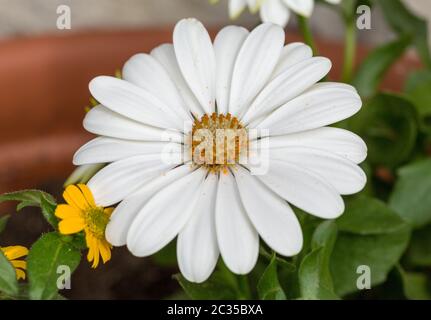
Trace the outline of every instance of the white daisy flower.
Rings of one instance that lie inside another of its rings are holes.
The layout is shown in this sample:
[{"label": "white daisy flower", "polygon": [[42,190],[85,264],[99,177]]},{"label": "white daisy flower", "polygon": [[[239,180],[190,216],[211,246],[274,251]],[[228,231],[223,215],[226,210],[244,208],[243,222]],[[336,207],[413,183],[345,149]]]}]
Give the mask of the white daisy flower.
[{"label": "white daisy flower", "polygon": [[[247,6],[252,14],[256,13],[259,11],[262,22],[271,22],[279,25],[285,27],[289,21],[290,15],[290,10],[304,17],[310,17],[314,8],[314,0],[229,0],[229,12],[231,19],[236,19],[243,11]],[[324,0],[331,4],[339,4],[342,0]]]},{"label": "white daisy flower", "polygon": [[[84,128],[100,136],[83,146],[74,156],[74,164],[110,163],[87,182],[97,203],[106,208],[119,202],[106,229],[106,239],[115,246],[126,245],[134,255],[142,257],[151,255],[163,248],[177,236],[177,255],[181,272],[189,281],[202,282],[211,275],[220,254],[228,268],[239,275],[251,272],[258,258],[259,237],[273,250],[283,256],[292,256],[300,252],[303,243],[301,227],[291,207],[295,206],[317,217],[333,220],[344,212],[343,195],[356,193],[364,187],[367,177],[357,164],[365,160],[367,149],[360,137],[348,131],[327,126],[354,115],[361,108],[361,99],[353,87],[339,83],[318,83],[331,69],[331,61],[323,57],[312,57],[312,50],[301,42],[284,45],[285,35],[282,27],[269,23],[262,24],[250,32],[239,26],[226,26],[217,35],[213,44],[203,24],[194,19],[184,19],[176,25],[173,35],[173,44],[163,44],[146,54],[136,54],[123,67],[123,80],[104,76],[93,79],[89,86],[92,94],[101,104],[86,114]],[[234,163],[222,162],[216,165],[192,159],[178,165],[161,161],[161,155],[168,145],[171,154],[181,154],[197,147],[186,143],[194,131],[184,130],[184,122],[191,122],[194,128],[215,129],[231,127],[269,131],[269,136],[249,142],[246,147],[251,155],[260,142],[265,142],[269,157],[267,172],[261,175],[251,175],[252,165],[239,164],[238,149],[234,148]]]}]

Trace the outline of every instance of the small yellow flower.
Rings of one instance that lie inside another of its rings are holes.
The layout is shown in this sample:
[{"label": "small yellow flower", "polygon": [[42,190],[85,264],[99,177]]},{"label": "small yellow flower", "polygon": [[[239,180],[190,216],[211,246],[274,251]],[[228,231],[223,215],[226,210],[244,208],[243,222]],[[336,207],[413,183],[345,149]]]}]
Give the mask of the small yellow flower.
[{"label": "small yellow flower", "polygon": [[2,247],[0,248],[3,253],[13,266],[14,267],[16,272],[16,276],[18,280],[23,279],[27,278],[26,277],[25,271],[27,267],[27,262],[24,260],[16,260],[23,257],[27,255],[28,254],[28,250],[26,247],[22,246],[9,246],[7,247]]},{"label": "small yellow flower", "polygon": [[60,233],[67,235],[78,233],[84,230],[88,249],[87,261],[93,262],[92,268],[97,268],[101,256],[104,264],[111,259],[111,244],[105,238],[105,230],[110,218],[113,208],[105,208],[97,206],[90,190],[86,185],[82,184],[68,186],[63,193],[63,197],[67,203],[58,205],[55,212],[56,216],[61,219],[59,226]]}]

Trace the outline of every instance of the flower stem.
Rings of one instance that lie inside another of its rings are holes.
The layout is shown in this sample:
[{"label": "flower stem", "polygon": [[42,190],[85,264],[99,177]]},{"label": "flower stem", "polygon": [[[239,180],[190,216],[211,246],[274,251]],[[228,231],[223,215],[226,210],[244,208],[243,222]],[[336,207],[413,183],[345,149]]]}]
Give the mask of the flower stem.
[{"label": "flower stem", "polygon": [[309,22],[309,19],[300,15],[297,15],[298,19],[299,27],[304,39],[305,43],[311,47],[314,55],[318,55],[318,52],[314,39]]},{"label": "flower stem", "polygon": [[356,27],[353,19],[348,19],[350,20],[346,20],[345,42],[344,57],[344,61],[342,77],[342,82],[350,83],[352,79],[353,71],[355,63],[356,51],[356,40],[357,36]]}]

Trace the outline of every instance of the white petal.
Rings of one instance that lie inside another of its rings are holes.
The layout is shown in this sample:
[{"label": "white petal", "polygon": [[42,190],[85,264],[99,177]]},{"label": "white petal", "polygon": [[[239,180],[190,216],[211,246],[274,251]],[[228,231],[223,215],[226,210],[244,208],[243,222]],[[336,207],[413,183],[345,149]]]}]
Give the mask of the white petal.
[{"label": "white petal", "polygon": [[163,44],[151,50],[151,55],[155,57],[164,67],[175,84],[178,90],[184,101],[186,106],[195,117],[199,118],[203,115],[204,111],[200,104],[196,98],[187,84],[182,74],[177,61],[175,54],[174,48],[172,44]]},{"label": "white petal", "polygon": [[250,149],[254,149],[260,146],[268,145],[271,148],[284,148],[300,146],[325,150],[338,155],[358,164],[364,161],[367,155],[367,147],[364,141],[357,135],[349,131],[339,128],[324,127],[307,131],[279,136],[273,136],[262,139],[268,139],[268,143],[259,143],[256,141],[251,142]]},{"label": "white petal", "polygon": [[177,180],[161,190],[150,199],[134,220],[127,235],[127,247],[134,255],[139,257],[148,256],[158,251],[175,238],[175,237],[188,221],[195,207],[200,195],[200,191],[206,174],[206,170],[200,168]]},{"label": "white petal", "polygon": [[363,189],[366,183],[366,176],[362,169],[356,164],[342,157],[324,150],[298,146],[299,147],[294,147],[271,149],[270,156],[271,159],[278,159],[299,166],[317,174],[323,178],[337,190],[341,195],[347,195],[356,193]]},{"label": "white petal", "polygon": [[271,113],[272,111],[296,97],[311,87],[328,73],[331,68],[331,63],[329,59],[321,57],[314,57],[298,63],[288,68],[268,84],[257,97],[244,116],[242,120],[244,124],[246,124],[260,116]]},{"label": "white petal", "polygon": [[272,75],[272,79],[273,79],[283,72],[288,68],[298,63],[311,58],[313,55],[312,49],[308,45],[298,42],[294,43],[291,43],[285,46],[282,51],[280,58],[276,66]]},{"label": "white petal", "polygon": [[257,232],[254,228],[249,219],[241,202],[235,180],[230,172],[227,174],[220,174],[216,203],[216,229],[219,248],[224,261],[227,267],[233,272],[239,274],[246,274],[252,270],[256,263],[258,256],[259,240]]},{"label": "white petal", "polygon": [[314,8],[314,0],[283,0],[286,5],[296,13],[306,17],[310,17]]},{"label": "white petal", "polygon": [[229,0],[229,5],[228,3],[229,9],[229,15],[232,20],[234,20],[238,18],[241,13],[242,13],[246,6],[246,0]]},{"label": "white petal", "polygon": [[282,255],[287,256],[292,256],[298,254],[302,248],[303,242],[301,227],[293,211],[287,203],[266,187],[263,183],[253,176],[245,169],[239,166],[235,173],[235,177],[242,202],[251,221],[261,237],[273,250]]},{"label": "white petal", "polygon": [[115,246],[121,246],[126,245],[127,239],[127,234],[132,223],[137,214],[144,206],[149,199],[160,190],[188,174],[192,171],[190,164],[185,164],[169,171],[165,174],[153,179],[140,188],[137,192],[126,198],[116,207],[112,214],[106,229],[105,234],[107,241]]},{"label": "white petal", "polygon": [[209,35],[203,24],[194,18],[180,20],[175,27],[173,35],[173,41],[175,52],[180,69],[184,78],[199,102],[200,102],[204,110],[209,114],[215,111],[215,89],[216,69],[214,49]]},{"label": "white petal", "polygon": [[161,161],[161,157],[158,155],[143,155],[125,159],[110,164],[102,169],[88,182],[88,186],[92,191],[97,204],[106,207],[117,203],[136,191],[150,180],[168,171],[174,165],[170,164],[166,164]]},{"label": "white petal", "polygon": [[304,131],[321,127],[343,120],[351,116],[360,110],[362,103],[358,94],[351,90],[352,86],[328,83],[319,83],[303,94],[285,104],[270,115],[256,127],[261,128],[270,129],[270,135],[279,135]]},{"label": "white petal", "polygon": [[138,155],[151,154],[164,154],[165,156],[173,153],[177,154],[182,152],[183,146],[177,143],[161,142],[146,142],[126,140],[122,140],[114,138],[104,137],[99,137],[90,141],[81,147],[74,155],[73,162],[76,165],[100,163],[108,163],[131,157]]},{"label": "white petal", "polygon": [[337,4],[341,3],[341,0],[324,0],[327,2],[331,4]]},{"label": "white petal", "polygon": [[173,112],[184,121],[191,121],[193,120],[190,113],[186,112],[187,108],[185,107],[184,102],[179,93],[178,90],[165,69],[154,57],[148,54],[136,54],[127,61],[122,70],[122,75],[124,79],[144,89],[160,99]]},{"label": "white petal", "polygon": [[233,70],[236,59],[241,46],[249,33],[245,28],[234,26],[227,26],[218,33],[214,41],[214,48],[216,59],[217,71],[216,90],[217,112],[225,114],[228,112],[228,106]]},{"label": "white petal", "polygon": [[290,16],[290,12],[288,8],[279,0],[267,0],[262,3],[260,10],[260,15],[262,22],[270,22],[278,25],[284,28],[287,24]]},{"label": "white petal", "polygon": [[184,126],[183,121],[170,111],[168,107],[155,96],[147,91],[128,82],[117,78],[105,76],[100,76],[95,78],[90,82],[89,87],[91,94],[102,104],[113,111],[133,120],[140,122],[147,125],[163,128],[173,128],[182,130]]},{"label": "white petal", "polygon": [[110,110],[102,105],[100,105],[91,109],[86,115],[83,122],[83,125],[86,130],[92,133],[99,135],[107,136],[115,138],[124,139],[146,141],[164,141],[183,142],[183,135],[181,132],[174,130],[167,130],[146,125],[130,119]]},{"label": "white petal", "polygon": [[193,211],[192,216],[183,229],[179,232],[177,243],[177,255],[179,268],[184,277],[189,281],[201,283],[207,279],[215,268],[219,255],[215,227],[215,203],[217,191],[217,184],[218,180],[216,174],[210,174],[206,179],[201,191],[200,197]]},{"label": "white petal", "polygon": [[337,190],[322,178],[306,169],[300,167],[283,161],[271,159],[268,172],[264,175],[256,176],[272,190],[285,200],[297,207],[315,216],[328,219],[336,218],[342,214],[344,210],[344,203]]},{"label": "white petal", "polygon": [[244,42],[241,48],[235,63],[232,79],[229,107],[229,111],[238,117],[243,110],[247,108],[251,102],[265,85],[272,73],[276,64],[279,59],[285,38],[283,29],[279,26],[274,25],[270,23],[266,23],[260,25],[252,31]]}]

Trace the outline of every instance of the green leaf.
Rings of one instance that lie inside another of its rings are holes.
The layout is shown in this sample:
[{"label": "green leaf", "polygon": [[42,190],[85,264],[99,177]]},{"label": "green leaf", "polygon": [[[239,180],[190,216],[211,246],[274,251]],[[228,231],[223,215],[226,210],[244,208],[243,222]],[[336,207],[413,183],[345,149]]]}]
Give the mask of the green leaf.
[{"label": "green leaf", "polygon": [[352,83],[356,88],[362,97],[368,98],[375,94],[384,76],[393,63],[402,55],[411,42],[411,37],[407,36],[404,36],[395,41],[377,48],[369,54],[367,58],[361,64]]},{"label": "green leaf", "polygon": [[57,281],[59,274],[56,273],[59,266],[69,266],[71,274],[75,270],[79,263],[81,258],[80,251],[73,246],[70,242],[65,242],[62,236],[55,232],[51,232],[42,236],[32,247],[27,257],[28,267],[28,275],[30,287],[30,299],[54,299],[57,295]]},{"label": "green leaf", "polygon": [[401,266],[397,266],[397,270],[401,278],[405,295],[407,299],[414,300],[431,300],[430,284],[427,275],[422,273],[414,272],[407,272],[403,270]]},{"label": "green leaf", "polygon": [[10,215],[6,215],[0,218],[0,233],[2,233],[6,227],[8,220],[10,217]]},{"label": "green leaf", "polygon": [[56,204],[51,202],[44,196],[42,196],[40,205],[41,207],[42,213],[47,222],[56,229],[57,229],[58,225],[58,220],[56,216],[55,215],[55,211],[57,206]]},{"label": "green leaf", "polygon": [[322,259],[322,254],[323,248],[318,248],[307,254],[301,263],[299,270],[299,279],[301,299],[312,300],[316,300],[320,299],[325,300],[332,300],[339,299],[337,295],[330,289],[326,287],[321,283],[320,278],[320,267]]},{"label": "green leaf", "polygon": [[424,70],[411,73],[406,83],[405,91],[407,97],[413,104],[418,112],[420,128],[426,133],[431,134],[431,72],[429,71]]},{"label": "green leaf", "polygon": [[392,167],[397,165],[406,160],[411,155],[416,142],[417,132],[417,115],[414,106],[407,100],[397,95],[385,94],[379,94],[369,101],[356,116],[349,121],[351,128],[365,140],[368,148],[368,161],[373,164]]},{"label": "green leaf", "polygon": [[26,207],[32,206],[37,207],[41,207],[44,218],[56,229],[58,221],[54,214],[56,203],[55,199],[49,194],[45,192],[38,190],[23,190],[21,191],[7,193],[0,195],[0,203],[7,201],[19,201],[17,207],[17,211],[19,211]]},{"label": "green leaf", "polygon": [[329,266],[330,266],[330,258],[337,238],[338,232],[338,228],[334,221],[325,221],[320,224],[316,229],[313,235],[312,240],[312,247],[314,250],[322,248],[321,259],[320,272],[320,276],[323,286],[333,291],[333,284]]},{"label": "green leaf", "polygon": [[425,225],[431,222],[431,159],[420,161],[421,162],[412,163],[402,168],[398,172],[399,178],[391,195],[389,201],[389,206],[399,214],[402,218],[410,223],[413,227],[417,228]]},{"label": "green leaf", "polygon": [[344,214],[335,221],[340,231],[349,232],[357,234],[366,235],[390,233],[405,227],[406,223],[397,213],[380,200],[368,196],[360,195],[346,201],[346,208]]},{"label": "green leaf", "polygon": [[[275,259],[278,267],[283,268],[284,271],[289,272],[294,272],[296,269],[296,267],[294,263],[286,261],[286,260],[277,256],[276,255]],[[260,255],[261,255],[269,261],[269,263],[272,261],[273,257],[273,255],[268,252],[263,246],[260,246],[259,251]]]},{"label": "green leaf", "polygon": [[427,225],[426,227],[416,230],[412,234],[409,248],[407,252],[406,258],[408,263],[413,266],[418,267],[431,267],[431,225]]},{"label": "green leaf", "polygon": [[337,227],[333,221],[327,221],[320,224],[313,235],[312,244],[312,251],[305,256],[300,265],[298,274],[299,280],[301,299],[338,299],[337,295],[333,292],[333,285],[329,267],[329,262],[337,235]]},{"label": "green leaf", "polygon": [[200,284],[190,282],[184,278],[180,273],[173,276],[179,283],[184,290],[191,299],[198,300],[232,300],[237,299],[238,294],[238,290],[236,280],[228,277],[222,272],[218,271],[215,271],[210,278],[206,281]]},{"label": "green leaf", "polygon": [[357,273],[358,267],[364,265],[369,267],[371,271],[371,285],[374,286],[383,283],[391,269],[396,265],[406,249],[409,239],[410,233],[410,229],[406,227],[391,233],[375,235],[361,235],[343,232],[339,232],[331,258],[330,264],[331,272],[334,276],[334,283],[335,291],[338,295],[343,296],[358,291],[357,284],[357,280],[360,274]]},{"label": "green leaf", "polygon": [[177,265],[176,246],[176,240],[173,240],[167,245],[162,249],[150,257],[155,261],[156,265],[157,264],[164,267],[172,267]]},{"label": "green leaf", "polygon": [[265,300],[285,300],[286,296],[281,286],[278,278],[277,267],[277,263],[276,254],[274,253],[270,262],[258,282],[257,287],[258,294],[260,299]]},{"label": "green leaf", "polygon": [[382,10],[386,20],[395,32],[401,35],[408,34],[413,37],[413,42],[425,65],[429,68],[431,68],[431,59],[428,44],[428,27],[426,21],[418,17],[408,10],[406,6],[399,0],[380,0],[376,2],[382,7]]},{"label": "green leaf", "polygon": [[9,296],[13,297],[19,294],[19,290],[18,283],[16,277],[16,273],[14,268],[9,261],[0,249],[0,292],[2,292]]}]

